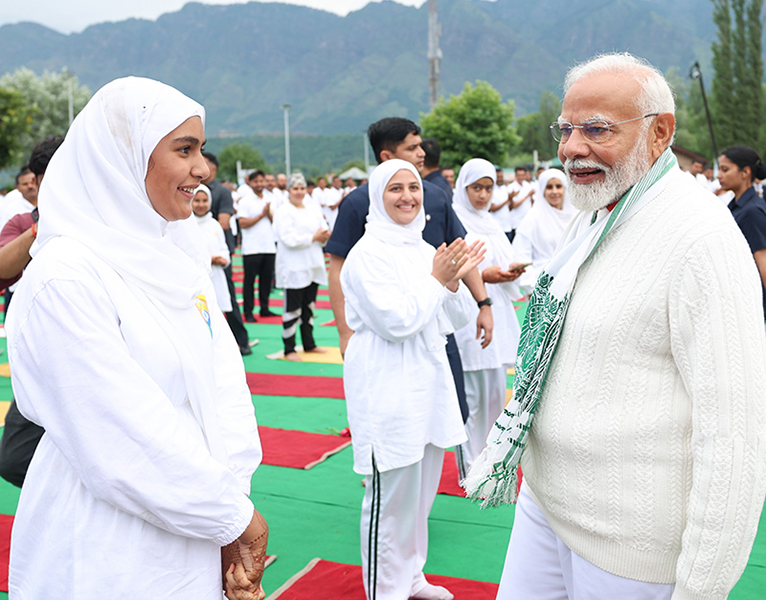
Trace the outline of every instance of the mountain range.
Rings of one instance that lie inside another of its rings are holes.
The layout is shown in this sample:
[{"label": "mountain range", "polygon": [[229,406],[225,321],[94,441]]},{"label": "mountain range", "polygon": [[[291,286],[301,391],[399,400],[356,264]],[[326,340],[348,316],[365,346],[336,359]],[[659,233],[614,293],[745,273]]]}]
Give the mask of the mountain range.
[{"label": "mountain range", "polygon": [[[25,66],[35,71],[68,69],[93,91],[114,78],[127,75],[141,75],[162,80],[203,103],[207,109],[209,135],[276,133],[283,129],[282,104],[291,104],[290,119],[292,131],[316,134],[360,133],[372,120],[395,115],[418,120],[420,113],[428,111],[427,2],[419,9],[384,0],[342,17],[328,12],[292,5],[256,2],[228,5],[189,4],[154,21],[134,19],[94,25],[81,32],[65,35],[32,22],[0,26],[0,74]],[[517,115],[536,111],[541,91],[550,90],[559,95],[567,68],[600,52],[627,51],[643,56],[664,71],[674,67],[685,77],[692,62],[700,60],[709,86],[711,45],[715,35],[711,0],[439,0],[442,94],[459,94],[466,82],[487,80],[507,99],[515,99]]]}]

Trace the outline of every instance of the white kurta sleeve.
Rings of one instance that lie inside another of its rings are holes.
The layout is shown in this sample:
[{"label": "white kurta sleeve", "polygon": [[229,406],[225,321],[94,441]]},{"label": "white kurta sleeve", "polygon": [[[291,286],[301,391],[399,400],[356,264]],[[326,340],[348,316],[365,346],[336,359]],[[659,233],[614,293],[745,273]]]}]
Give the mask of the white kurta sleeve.
[{"label": "white kurta sleeve", "polygon": [[766,350],[759,278],[744,240],[734,239],[730,231],[707,235],[690,249],[671,286],[669,312],[672,353],[691,399],[692,425],[690,448],[692,454],[691,489],[686,512],[687,520],[676,570],[676,585],[672,600],[726,597],[744,570],[755,536],[766,490]]},{"label": "white kurta sleeve", "polygon": [[314,232],[307,233],[301,232],[294,217],[293,211],[289,210],[289,206],[276,212],[273,224],[275,235],[284,245],[290,248],[307,248],[312,245]]},{"label": "white kurta sleeve", "polygon": [[[211,456],[199,434],[190,430],[188,419],[131,355],[120,329],[120,315],[96,275],[92,280],[55,279],[42,286],[21,314],[15,315],[12,341],[9,345],[14,390],[21,413],[45,428],[46,433],[77,474],[83,485],[95,498],[175,534],[212,541],[223,546],[240,536],[252,517],[253,507],[238,476]],[[233,444],[234,460],[240,455]]]},{"label": "white kurta sleeve", "polygon": [[474,312],[475,301],[465,285],[461,282],[456,293],[451,293],[445,286],[446,296],[446,300],[444,304],[444,310],[452,325],[454,330],[459,329],[469,323]]},{"label": "white kurta sleeve", "polygon": [[216,406],[224,441],[229,458],[229,468],[237,477],[245,494],[250,495],[252,475],[263,458],[250,390],[247,383],[240,353],[230,328],[221,312],[215,311],[211,317],[213,321],[215,361],[214,365],[217,388],[217,401]]},{"label": "white kurta sleeve", "polygon": [[344,264],[341,276],[341,283],[346,299],[347,318],[351,318],[349,325],[353,328],[352,322],[354,315],[368,328],[387,341],[395,343],[400,343],[420,333],[436,316],[449,293],[430,273],[405,289],[398,284],[395,268],[387,258],[378,256],[354,254],[349,256]]},{"label": "white kurta sleeve", "polygon": [[231,262],[231,257],[228,246],[226,243],[224,231],[220,225],[217,221],[212,221],[216,226],[216,237],[217,247],[214,256],[220,256],[225,258],[227,262],[227,267]]}]

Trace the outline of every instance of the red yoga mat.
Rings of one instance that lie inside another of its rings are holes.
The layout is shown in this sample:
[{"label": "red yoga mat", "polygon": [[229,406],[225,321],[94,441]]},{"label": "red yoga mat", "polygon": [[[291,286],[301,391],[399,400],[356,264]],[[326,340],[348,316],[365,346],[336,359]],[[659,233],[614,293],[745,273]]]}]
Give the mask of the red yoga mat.
[{"label": "red yoga mat", "polygon": [[351,438],[338,435],[314,433],[292,430],[281,429],[259,426],[259,433],[263,450],[263,464],[268,465],[308,470],[309,469],[351,445]]},{"label": "red yoga mat", "polygon": [[4,592],[8,592],[9,562],[11,536],[11,532],[14,519],[13,515],[8,515],[0,514],[0,591]]},{"label": "red yoga mat", "polygon": [[[365,600],[361,566],[336,563],[316,558],[309,562],[307,566],[287,581],[283,586],[267,597],[267,600]],[[452,592],[457,600],[494,600],[497,594],[498,584],[437,575],[426,575],[430,584],[443,586]]]},{"label": "red yoga mat", "polygon": [[345,399],[342,377],[299,376],[295,375],[284,375],[257,373],[246,373],[247,382],[252,394],[261,395],[310,397]]},{"label": "red yoga mat", "polygon": [[465,497],[465,490],[459,484],[458,472],[455,453],[451,451],[447,451],[444,455],[444,459],[441,477],[439,487],[437,493],[441,494]]}]

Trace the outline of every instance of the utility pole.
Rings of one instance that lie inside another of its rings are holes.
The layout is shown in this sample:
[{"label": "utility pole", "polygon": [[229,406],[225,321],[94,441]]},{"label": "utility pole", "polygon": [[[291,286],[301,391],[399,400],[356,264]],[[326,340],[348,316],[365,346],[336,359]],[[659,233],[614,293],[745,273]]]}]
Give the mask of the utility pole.
[{"label": "utility pole", "polygon": [[701,70],[699,62],[695,62],[690,69],[689,75],[691,79],[695,79],[699,81],[700,87],[708,125],[713,155],[712,160],[715,165],[718,160],[718,156],[712,121],[707,101]]},{"label": "utility pole", "polygon": [[290,142],[289,117],[289,110],[292,106],[289,104],[283,104],[281,107],[284,112],[284,125],[285,147],[286,174],[289,180],[291,172]]},{"label": "utility pole", "polygon": [[434,108],[441,94],[440,85],[440,61],[442,57],[442,53],[439,46],[439,38],[441,34],[441,28],[438,21],[437,8],[437,0],[428,0],[429,22],[428,50],[429,68],[430,108]]}]

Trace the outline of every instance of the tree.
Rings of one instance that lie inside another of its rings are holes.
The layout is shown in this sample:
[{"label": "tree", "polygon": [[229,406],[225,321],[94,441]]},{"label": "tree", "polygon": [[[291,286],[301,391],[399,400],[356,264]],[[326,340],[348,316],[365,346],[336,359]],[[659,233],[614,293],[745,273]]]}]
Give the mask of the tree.
[{"label": "tree", "polygon": [[712,110],[717,142],[722,149],[741,142],[760,150],[761,143],[760,132],[763,121],[762,115],[764,103],[762,83],[763,67],[761,42],[762,30],[761,14],[764,0],[713,0],[713,20],[717,27],[717,41],[712,44],[714,76],[712,88]]},{"label": "tree", "polygon": [[240,161],[242,169],[254,169],[267,170],[268,167],[259,151],[247,143],[236,143],[225,146],[218,156],[219,163],[219,178],[233,182],[237,182],[237,161]]},{"label": "tree", "polygon": [[523,153],[532,153],[537,149],[540,160],[549,160],[557,154],[557,145],[550,132],[550,124],[558,118],[561,108],[560,100],[550,91],[543,91],[540,97],[539,112],[531,113],[517,119],[516,126],[516,132],[519,137],[519,142],[513,150]]},{"label": "tree", "polygon": [[44,71],[40,77],[28,68],[22,68],[0,77],[0,86],[20,93],[26,106],[34,110],[34,116],[28,131],[20,135],[18,140],[20,148],[21,161],[25,160],[36,143],[50,135],[65,135],[69,126],[69,90],[71,84],[73,103],[73,112],[76,116],[87,103],[91,95],[87,87],[80,85],[76,76],[65,69],[59,73]]},{"label": "tree", "polygon": [[0,87],[0,169],[16,164],[25,160],[20,156],[22,148],[21,139],[30,133],[35,113],[34,109],[26,104],[21,93],[15,90]]},{"label": "tree", "polygon": [[440,99],[438,103],[429,114],[421,114],[421,125],[424,137],[435,137],[442,148],[442,164],[461,165],[468,160],[476,157],[483,158],[498,165],[504,163],[509,149],[517,142],[517,137],[513,129],[514,113],[514,101],[503,103],[500,94],[487,82],[477,81],[475,87],[467,82],[462,93],[456,96],[451,95],[449,100]]}]

